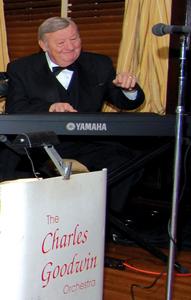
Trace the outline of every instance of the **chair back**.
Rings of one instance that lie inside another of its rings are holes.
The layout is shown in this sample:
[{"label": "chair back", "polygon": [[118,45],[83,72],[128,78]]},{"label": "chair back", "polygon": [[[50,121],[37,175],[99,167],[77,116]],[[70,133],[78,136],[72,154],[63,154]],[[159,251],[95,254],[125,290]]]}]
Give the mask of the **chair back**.
[{"label": "chair back", "polygon": [[3,97],[5,97],[7,95],[8,85],[8,80],[7,73],[5,72],[0,72],[0,98]]}]

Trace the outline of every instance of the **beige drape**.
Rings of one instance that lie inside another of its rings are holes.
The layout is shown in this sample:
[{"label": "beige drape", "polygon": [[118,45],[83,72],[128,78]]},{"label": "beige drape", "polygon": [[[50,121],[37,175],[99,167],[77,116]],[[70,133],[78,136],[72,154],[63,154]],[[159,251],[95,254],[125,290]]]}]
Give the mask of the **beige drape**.
[{"label": "beige drape", "polygon": [[118,60],[117,70],[122,71],[129,70],[136,75],[140,84],[144,90],[146,97],[146,104],[139,110],[142,112],[153,112],[161,114],[165,114],[167,85],[168,63],[169,41],[169,34],[162,37],[157,37],[151,33],[153,25],[160,23],[170,24],[172,0],[126,0],[124,16],[123,31]]},{"label": "beige drape", "polygon": [[[168,69],[169,41],[169,34],[162,37],[158,37],[152,34],[152,28],[154,24],[161,23],[170,24],[171,14],[172,0],[125,0],[125,5],[123,27],[118,59],[117,72],[129,70],[137,76],[139,82],[145,93],[146,100],[144,105],[138,110],[142,112],[154,112],[160,114],[165,114],[166,106],[167,83]],[[66,15],[68,0],[62,0],[62,16]],[[106,105],[103,108],[104,111],[116,111],[116,108]]]},{"label": "beige drape", "polygon": [[0,71],[5,71],[6,69],[7,64],[9,60],[8,52],[7,41],[6,31],[5,24],[4,13],[4,9],[3,0],[0,0],[0,58],[1,56],[0,63]]},{"label": "beige drape", "polygon": [[[0,59],[0,72],[5,71],[7,66],[7,64],[9,61],[8,51],[7,42],[6,30],[5,26],[4,9],[3,0],[0,0]],[[4,112],[5,100],[4,98],[0,98],[0,112]]]}]

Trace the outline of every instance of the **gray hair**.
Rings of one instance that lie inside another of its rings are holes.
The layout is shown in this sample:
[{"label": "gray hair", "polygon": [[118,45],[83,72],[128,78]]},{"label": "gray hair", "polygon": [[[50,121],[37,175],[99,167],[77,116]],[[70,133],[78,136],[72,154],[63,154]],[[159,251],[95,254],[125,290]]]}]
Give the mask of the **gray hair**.
[{"label": "gray hair", "polygon": [[74,24],[74,22],[67,18],[57,17],[52,17],[47,19],[39,26],[38,31],[38,40],[42,40],[44,39],[44,35],[47,33],[55,32],[59,30],[63,29],[69,26],[71,23]]}]

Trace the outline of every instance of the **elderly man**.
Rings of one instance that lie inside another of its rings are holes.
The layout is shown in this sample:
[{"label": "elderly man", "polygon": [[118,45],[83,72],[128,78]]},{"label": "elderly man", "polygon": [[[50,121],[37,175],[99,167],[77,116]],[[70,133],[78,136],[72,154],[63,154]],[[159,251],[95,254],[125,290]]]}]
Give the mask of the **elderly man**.
[{"label": "elderly man", "polygon": [[[110,58],[104,55],[86,52],[83,51],[79,32],[77,26],[72,20],[58,17],[54,17],[46,20],[40,25],[38,32],[38,37],[39,45],[43,51],[17,60],[9,63],[7,69],[9,80],[9,88],[5,111],[9,114],[22,113],[58,113],[62,112],[73,113],[88,113],[101,112],[102,107],[104,102],[107,101],[121,109],[132,110],[140,106],[144,101],[144,93],[138,84],[134,75],[127,71],[127,72],[116,74]],[[65,138],[61,137],[61,142],[57,149],[62,157],[68,157],[76,159],[87,166],[90,171],[98,170],[104,168],[108,168],[108,177],[110,178],[112,172],[136,158],[136,153],[118,142],[114,141],[104,141],[99,139]],[[109,205],[113,211],[121,212],[127,200],[129,188],[134,185],[140,177],[140,173],[138,172],[127,178],[121,178],[109,187],[108,194]],[[38,156],[34,160],[38,160]]]}]

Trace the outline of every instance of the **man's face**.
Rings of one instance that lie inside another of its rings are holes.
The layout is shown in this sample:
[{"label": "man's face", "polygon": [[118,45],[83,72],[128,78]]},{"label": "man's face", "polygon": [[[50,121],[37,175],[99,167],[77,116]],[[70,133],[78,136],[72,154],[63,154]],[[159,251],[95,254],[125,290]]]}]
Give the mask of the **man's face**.
[{"label": "man's face", "polygon": [[81,51],[81,41],[76,25],[72,23],[66,28],[59,30],[55,32],[45,34],[44,39],[39,41],[39,44],[42,49],[47,52],[50,58],[54,63],[63,67],[65,67],[71,64],[76,61],[76,60],[79,56]]}]

